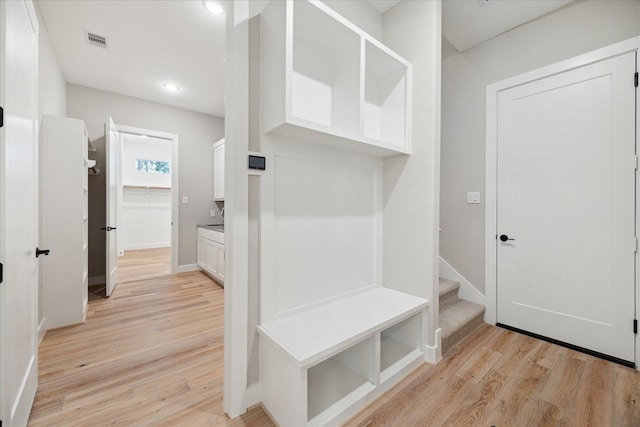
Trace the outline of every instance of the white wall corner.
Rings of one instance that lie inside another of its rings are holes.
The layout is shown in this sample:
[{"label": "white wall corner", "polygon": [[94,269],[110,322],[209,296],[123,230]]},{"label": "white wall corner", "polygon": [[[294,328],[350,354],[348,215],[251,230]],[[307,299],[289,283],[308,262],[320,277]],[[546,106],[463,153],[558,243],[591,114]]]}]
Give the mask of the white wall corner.
[{"label": "white wall corner", "polygon": [[105,276],[93,276],[88,278],[88,286],[101,285],[102,285],[106,283]]},{"label": "white wall corner", "polygon": [[197,264],[185,264],[183,265],[179,265],[177,271],[179,273],[190,272],[199,270],[199,268]]},{"label": "white wall corner", "polygon": [[40,322],[37,328],[38,343],[38,347],[41,344],[45,336],[47,331],[46,326],[46,320],[44,317]]},{"label": "white wall corner", "polygon": [[262,392],[260,383],[256,383],[248,386],[245,396],[246,400],[246,408],[250,408],[262,402]]},{"label": "white wall corner", "polygon": [[424,348],[425,356],[425,361],[429,363],[434,364],[440,361],[442,357],[441,354],[441,328],[438,328],[434,334],[434,340],[435,346],[425,345]]},{"label": "white wall corner", "polygon": [[[447,279],[459,282],[460,286],[458,294],[460,298],[481,305],[486,306],[486,296],[483,294],[470,282],[460,273],[441,257],[439,259],[439,270],[441,278]],[[485,317],[484,321],[487,321]],[[485,315],[486,317],[486,310]]]}]

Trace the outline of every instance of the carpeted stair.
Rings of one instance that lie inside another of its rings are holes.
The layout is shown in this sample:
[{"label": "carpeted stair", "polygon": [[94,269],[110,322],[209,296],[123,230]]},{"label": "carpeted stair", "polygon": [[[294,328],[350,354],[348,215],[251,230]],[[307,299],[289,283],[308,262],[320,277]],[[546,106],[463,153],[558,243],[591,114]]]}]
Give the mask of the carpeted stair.
[{"label": "carpeted stair", "polygon": [[486,307],[464,300],[458,298],[458,291],[460,284],[454,281],[440,278],[439,283],[439,302],[440,306],[439,321],[442,337],[442,354],[444,354],[483,322],[483,315]]}]

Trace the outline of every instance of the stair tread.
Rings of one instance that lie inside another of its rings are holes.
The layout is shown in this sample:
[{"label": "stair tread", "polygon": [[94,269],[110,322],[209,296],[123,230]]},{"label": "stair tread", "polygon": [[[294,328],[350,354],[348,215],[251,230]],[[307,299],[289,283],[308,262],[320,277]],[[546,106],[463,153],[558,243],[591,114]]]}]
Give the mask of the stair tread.
[{"label": "stair tread", "polygon": [[453,334],[485,311],[485,307],[465,300],[458,300],[455,303],[443,308],[440,313],[439,320],[443,339]]},{"label": "stair tread", "polygon": [[439,278],[439,296],[441,300],[444,296],[453,292],[457,292],[460,286],[459,282],[447,279]]}]

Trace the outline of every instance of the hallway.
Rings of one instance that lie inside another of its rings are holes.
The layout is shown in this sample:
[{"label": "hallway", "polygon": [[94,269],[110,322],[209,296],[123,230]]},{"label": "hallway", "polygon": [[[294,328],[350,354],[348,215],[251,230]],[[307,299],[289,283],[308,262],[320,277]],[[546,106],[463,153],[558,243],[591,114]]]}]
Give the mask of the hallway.
[{"label": "hallway", "polygon": [[262,410],[256,410],[232,422],[225,417],[222,407],[223,348],[223,290],[201,272],[190,273],[120,283],[109,300],[91,293],[86,323],[48,332],[39,349],[39,387],[29,421],[29,426],[99,426],[110,425],[139,426],[144,425],[227,426],[272,426]]}]

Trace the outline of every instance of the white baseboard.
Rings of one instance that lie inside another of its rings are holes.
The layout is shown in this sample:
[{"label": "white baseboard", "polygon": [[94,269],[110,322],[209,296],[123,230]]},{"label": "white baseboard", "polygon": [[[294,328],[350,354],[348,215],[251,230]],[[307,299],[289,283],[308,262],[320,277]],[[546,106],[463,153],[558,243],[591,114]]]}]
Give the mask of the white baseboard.
[{"label": "white baseboard", "polygon": [[198,265],[196,264],[186,264],[184,265],[178,265],[177,272],[180,273],[195,271],[198,271],[199,269]]},{"label": "white baseboard", "polygon": [[262,402],[261,386],[260,382],[252,385],[248,387],[245,395],[246,403],[246,408],[250,408]]},{"label": "white baseboard", "polygon": [[125,252],[129,250],[153,249],[158,248],[162,248],[171,247],[171,242],[161,242],[157,243],[148,243],[129,245],[123,246],[123,251]]},{"label": "white baseboard", "polygon": [[38,340],[38,346],[41,344],[46,334],[47,330],[45,324],[46,326],[46,320],[44,317],[40,322],[37,328]]},{"label": "white baseboard", "polygon": [[425,361],[429,363],[434,364],[441,360],[441,328],[439,328],[434,332],[435,342],[435,346],[424,345],[424,353]]},{"label": "white baseboard", "polygon": [[440,277],[447,279],[456,281],[460,283],[460,286],[458,294],[460,298],[486,307],[486,297],[461,274],[456,270],[441,257],[439,257],[439,269]]},{"label": "white baseboard", "polygon": [[105,276],[94,276],[88,278],[88,286],[101,285],[106,284]]}]

